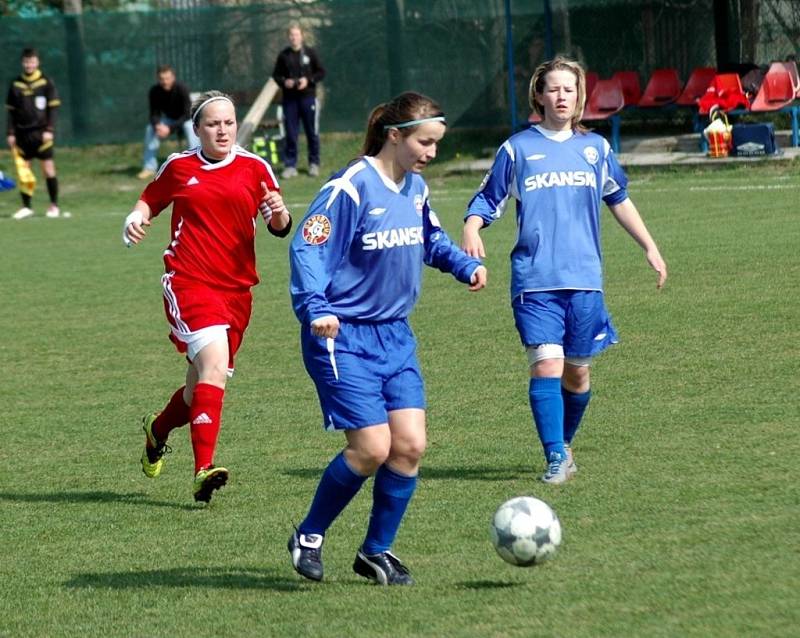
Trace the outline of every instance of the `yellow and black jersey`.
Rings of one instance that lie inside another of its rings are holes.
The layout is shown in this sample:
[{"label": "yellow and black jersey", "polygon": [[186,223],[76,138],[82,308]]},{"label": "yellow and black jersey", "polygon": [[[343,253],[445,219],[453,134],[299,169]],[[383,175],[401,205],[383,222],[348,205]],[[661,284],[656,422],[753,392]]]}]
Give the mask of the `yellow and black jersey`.
[{"label": "yellow and black jersey", "polygon": [[23,73],[12,82],[9,88],[6,101],[6,108],[8,112],[8,119],[7,130],[8,134],[16,134],[22,131],[40,130],[54,131],[57,109],[61,103],[54,83],[38,69],[29,75]]}]

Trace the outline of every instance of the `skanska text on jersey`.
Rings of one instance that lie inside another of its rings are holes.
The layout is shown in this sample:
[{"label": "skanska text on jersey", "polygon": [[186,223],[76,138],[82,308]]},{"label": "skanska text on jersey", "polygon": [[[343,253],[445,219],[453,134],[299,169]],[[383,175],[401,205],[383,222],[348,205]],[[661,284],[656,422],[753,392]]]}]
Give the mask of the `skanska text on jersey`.
[{"label": "skanska text on jersey", "polygon": [[524,181],[526,192],[543,188],[548,188],[568,186],[584,186],[597,189],[597,183],[595,173],[587,171],[552,171],[528,176]]},{"label": "skanska text on jersey", "polygon": [[362,246],[364,251],[379,250],[398,247],[418,245],[424,243],[422,226],[414,226],[416,227],[396,228],[374,232],[366,233],[362,235]]}]

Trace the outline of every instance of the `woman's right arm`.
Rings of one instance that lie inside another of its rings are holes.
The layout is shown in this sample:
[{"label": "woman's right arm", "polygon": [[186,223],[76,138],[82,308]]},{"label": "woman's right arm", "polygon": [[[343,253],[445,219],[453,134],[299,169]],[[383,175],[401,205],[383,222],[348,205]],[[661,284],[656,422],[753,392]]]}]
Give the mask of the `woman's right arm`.
[{"label": "woman's right arm", "polygon": [[498,150],[493,165],[485,177],[478,191],[469,202],[465,216],[465,222],[462,232],[462,248],[470,257],[485,258],[485,250],[479,231],[501,217],[505,211],[508,200],[513,191],[514,173],[514,150],[507,140]]},{"label": "woman's right arm", "polygon": [[151,225],[152,212],[149,205],[141,199],[135,203],[132,211],[126,218],[123,225],[123,242],[129,247],[134,244],[137,244],[145,238],[146,234],[146,227]]}]

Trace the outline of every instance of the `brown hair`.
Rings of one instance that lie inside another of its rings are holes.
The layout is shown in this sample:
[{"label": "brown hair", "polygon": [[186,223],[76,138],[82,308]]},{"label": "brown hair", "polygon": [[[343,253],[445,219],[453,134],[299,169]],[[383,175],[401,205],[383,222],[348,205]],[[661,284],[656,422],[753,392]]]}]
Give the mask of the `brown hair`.
[{"label": "brown hair", "polygon": [[[418,119],[438,117],[444,117],[444,113],[439,105],[431,98],[415,92],[408,91],[400,94],[388,102],[377,105],[369,115],[366,134],[361,154],[371,156],[378,155],[386,140],[388,128]],[[409,136],[418,126],[413,125],[398,129],[404,137]]]},{"label": "brown hair", "polygon": [[157,66],[156,71],[157,75],[161,75],[161,74],[169,72],[174,74],[175,73],[173,67],[169,64],[162,64]]},{"label": "brown hair", "polygon": [[575,75],[577,87],[577,100],[575,112],[571,120],[573,130],[584,133],[588,130],[580,124],[586,101],[586,88],[585,71],[578,62],[558,55],[552,60],[544,62],[536,68],[530,82],[529,89],[529,104],[535,112],[544,118],[544,107],[535,99],[536,95],[544,92],[547,74],[553,71],[569,71]]}]

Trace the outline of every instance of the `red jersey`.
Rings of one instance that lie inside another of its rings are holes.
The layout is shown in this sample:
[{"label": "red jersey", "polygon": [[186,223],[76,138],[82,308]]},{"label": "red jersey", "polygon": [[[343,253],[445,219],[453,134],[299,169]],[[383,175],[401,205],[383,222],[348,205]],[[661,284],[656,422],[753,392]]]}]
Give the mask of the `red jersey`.
[{"label": "red jersey", "polygon": [[140,199],[147,203],[154,217],[172,203],[171,241],[164,253],[166,271],[175,273],[176,278],[207,284],[215,288],[235,290],[248,289],[259,282],[255,262],[255,245],[256,219],[259,215],[258,206],[263,196],[262,181],[270,190],[279,191],[279,186],[270,166],[265,160],[235,145],[226,158],[216,163],[209,162],[195,149],[171,155],[159,170],[154,180],[145,189]]}]

